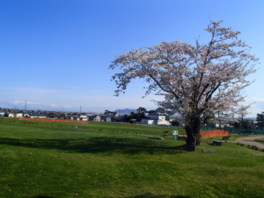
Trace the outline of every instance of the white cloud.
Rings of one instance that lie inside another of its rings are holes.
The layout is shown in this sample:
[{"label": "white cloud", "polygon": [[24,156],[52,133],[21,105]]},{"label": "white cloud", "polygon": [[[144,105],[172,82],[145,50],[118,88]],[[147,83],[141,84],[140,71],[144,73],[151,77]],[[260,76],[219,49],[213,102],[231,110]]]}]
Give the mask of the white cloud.
[{"label": "white cloud", "polygon": [[84,111],[89,111],[100,112],[106,109],[113,110],[123,108],[137,108],[142,106],[148,109],[156,108],[156,105],[151,101],[154,99],[158,100],[160,98],[156,96],[150,96],[143,98],[139,95],[129,93],[116,97],[107,93],[99,92],[101,93],[92,93],[92,91],[87,91],[72,89],[66,90],[62,90],[34,88],[24,88],[0,87],[0,90],[6,94],[4,95],[9,95],[7,100],[3,101],[3,97],[0,102],[8,102],[10,107],[15,108],[25,108],[25,101],[27,101],[27,109],[39,109],[73,111],[79,111],[81,106]]},{"label": "white cloud", "polygon": [[54,103],[42,103],[31,101],[26,101],[28,100],[23,101],[19,100],[13,100],[15,101],[10,101],[9,104],[15,106],[20,107],[18,108],[25,107],[26,104],[27,106],[27,107],[35,109],[37,108],[42,109],[49,108],[47,109],[52,108],[59,109],[64,108],[68,109],[73,108],[72,106],[68,105],[61,105]]},{"label": "white cloud", "polygon": [[251,104],[249,110],[249,115],[247,116],[252,117],[256,117],[257,114],[263,112],[264,110],[264,98],[259,98],[251,97],[247,97],[245,103],[247,104]]},{"label": "white cloud", "polygon": [[249,97],[247,99],[248,101],[257,102],[263,102],[264,104],[264,98],[259,98],[251,97],[253,98]]},{"label": "white cloud", "polygon": [[[54,110],[75,111],[79,111],[81,105],[84,112],[85,111],[101,112],[106,109],[113,110],[123,108],[137,108],[142,106],[148,109],[156,108],[155,103],[151,100],[158,100],[162,98],[155,96],[147,96],[146,98],[142,98],[140,93],[138,95],[130,93],[116,97],[108,93],[98,92],[94,93],[93,91],[89,90],[74,89],[62,90],[49,89],[22,87],[0,87],[0,89],[4,95],[9,95],[5,100],[5,102],[3,98],[0,99],[2,104],[9,104],[10,107],[15,107],[24,108],[25,104],[25,100],[27,100],[27,109],[41,109]],[[251,105],[248,116],[251,117],[255,117],[257,113],[260,113],[264,111],[264,98],[256,97],[247,97],[245,103]]]}]

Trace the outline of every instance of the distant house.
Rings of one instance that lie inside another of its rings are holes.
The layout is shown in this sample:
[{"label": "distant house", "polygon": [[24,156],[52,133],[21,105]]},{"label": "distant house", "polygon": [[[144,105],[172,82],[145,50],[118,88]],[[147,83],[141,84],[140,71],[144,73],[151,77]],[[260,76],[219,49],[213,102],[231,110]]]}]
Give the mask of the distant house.
[{"label": "distant house", "polygon": [[21,112],[17,113],[16,112],[16,117],[19,118],[25,117],[23,116],[25,115]]},{"label": "distant house", "polygon": [[8,113],[8,117],[13,118],[15,117],[15,113]]},{"label": "distant house", "polygon": [[142,119],[141,122],[141,124],[150,125],[156,125],[156,121],[151,119]]},{"label": "distant house", "polygon": [[89,119],[87,115],[80,115],[79,118],[80,121],[88,121]]},{"label": "distant house", "polygon": [[150,115],[149,114],[148,119],[142,119],[141,123],[143,124],[152,125],[164,125],[168,126],[172,124],[170,122],[166,120],[166,116],[162,115]]},{"label": "distant house", "polygon": [[30,118],[30,114],[28,113],[24,113],[23,116],[23,117],[27,118]]},{"label": "distant house", "polygon": [[45,114],[39,114],[33,113],[29,113],[30,118],[38,118],[43,119],[47,118],[47,115]]},{"label": "distant house", "polygon": [[164,115],[149,115],[149,118],[155,120],[157,123],[157,125],[171,125],[171,123],[170,122],[166,120],[166,116]]},{"label": "distant house", "polygon": [[113,116],[104,116],[104,121],[107,122],[112,122],[113,120]]},{"label": "distant house", "polygon": [[88,120],[91,121],[95,121],[100,122],[101,120],[101,116],[100,115],[92,114],[90,115],[88,115]]},{"label": "distant house", "polygon": [[4,117],[5,116],[5,112],[1,111],[0,113],[0,117]]},{"label": "distant house", "polygon": [[72,117],[71,115],[71,120],[78,120],[79,122],[80,119],[78,115],[73,115]]},{"label": "distant house", "polygon": [[91,120],[99,122],[102,121],[102,116],[98,115],[97,115]]}]

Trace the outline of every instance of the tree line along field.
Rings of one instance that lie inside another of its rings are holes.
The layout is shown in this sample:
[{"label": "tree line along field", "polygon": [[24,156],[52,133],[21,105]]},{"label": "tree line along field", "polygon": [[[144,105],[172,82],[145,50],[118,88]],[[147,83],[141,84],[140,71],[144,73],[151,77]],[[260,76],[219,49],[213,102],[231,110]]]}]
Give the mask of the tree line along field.
[{"label": "tree line along field", "polygon": [[[235,197],[254,198],[264,198],[264,153],[226,142],[223,146],[212,146],[208,143],[212,140],[203,140],[196,152],[188,152],[183,149],[185,142],[176,140],[170,135],[163,140],[148,139],[148,137],[160,137],[164,130],[174,130],[166,128],[114,123],[91,123],[84,124],[49,122],[23,121],[15,119],[2,118],[0,124],[0,197],[30,198],[43,197],[49,198],[98,197],[106,197],[145,198],[149,197],[160,198],[210,198],[214,197],[229,198]],[[184,133],[181,129],[179,133]],[[201,152],[203,150],[211,152]]]}]

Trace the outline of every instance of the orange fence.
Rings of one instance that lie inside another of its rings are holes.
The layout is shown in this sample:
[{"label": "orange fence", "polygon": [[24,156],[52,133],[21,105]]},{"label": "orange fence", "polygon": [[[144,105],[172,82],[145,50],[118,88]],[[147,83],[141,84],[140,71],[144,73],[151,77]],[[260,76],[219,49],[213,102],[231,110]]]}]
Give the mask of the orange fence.
[{"label": "orange fence", "polygon": [[38,121],[51,122],[63,122],[78,123],[88,123],[84,121],[69,120],[54,119],[37,118],[20,118],[20,120],[34,121]]},{"label": "orange fence", "polygon": [[213,130],[205,131],[201,131],[200,134],[202,138],[208,138],[218,136],[223,136],[221,137],[229,136],[229,132],[226,130],[219,129],[215,129]]}]

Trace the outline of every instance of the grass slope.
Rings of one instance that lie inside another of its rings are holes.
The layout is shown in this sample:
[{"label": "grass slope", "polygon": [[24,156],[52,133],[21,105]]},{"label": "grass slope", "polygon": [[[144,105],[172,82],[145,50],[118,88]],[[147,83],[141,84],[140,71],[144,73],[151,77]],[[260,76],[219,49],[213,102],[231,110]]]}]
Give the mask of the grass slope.
[{"label": "grass slope", "polygon": [[[235,197],[248,198],[264,198],[264,153],[252,150],[229,143],[216,147],[210,146],[206,140],[202,143],[197,152],[187,152],[182,149],[184,142],[175,140],[168,136],[163,141],[147,139],[149,137],[160,136],[166,128],[114,123],[90,123],[86,124],[30,122],[13,119],[0,119],[0,197],[29,198],[45,198],[103,197],[145,198],[149,197],[160,198],[200,198],[214,197],[229,198]],[[201,149],[210,150],[212,153],[202,153]]]}]

